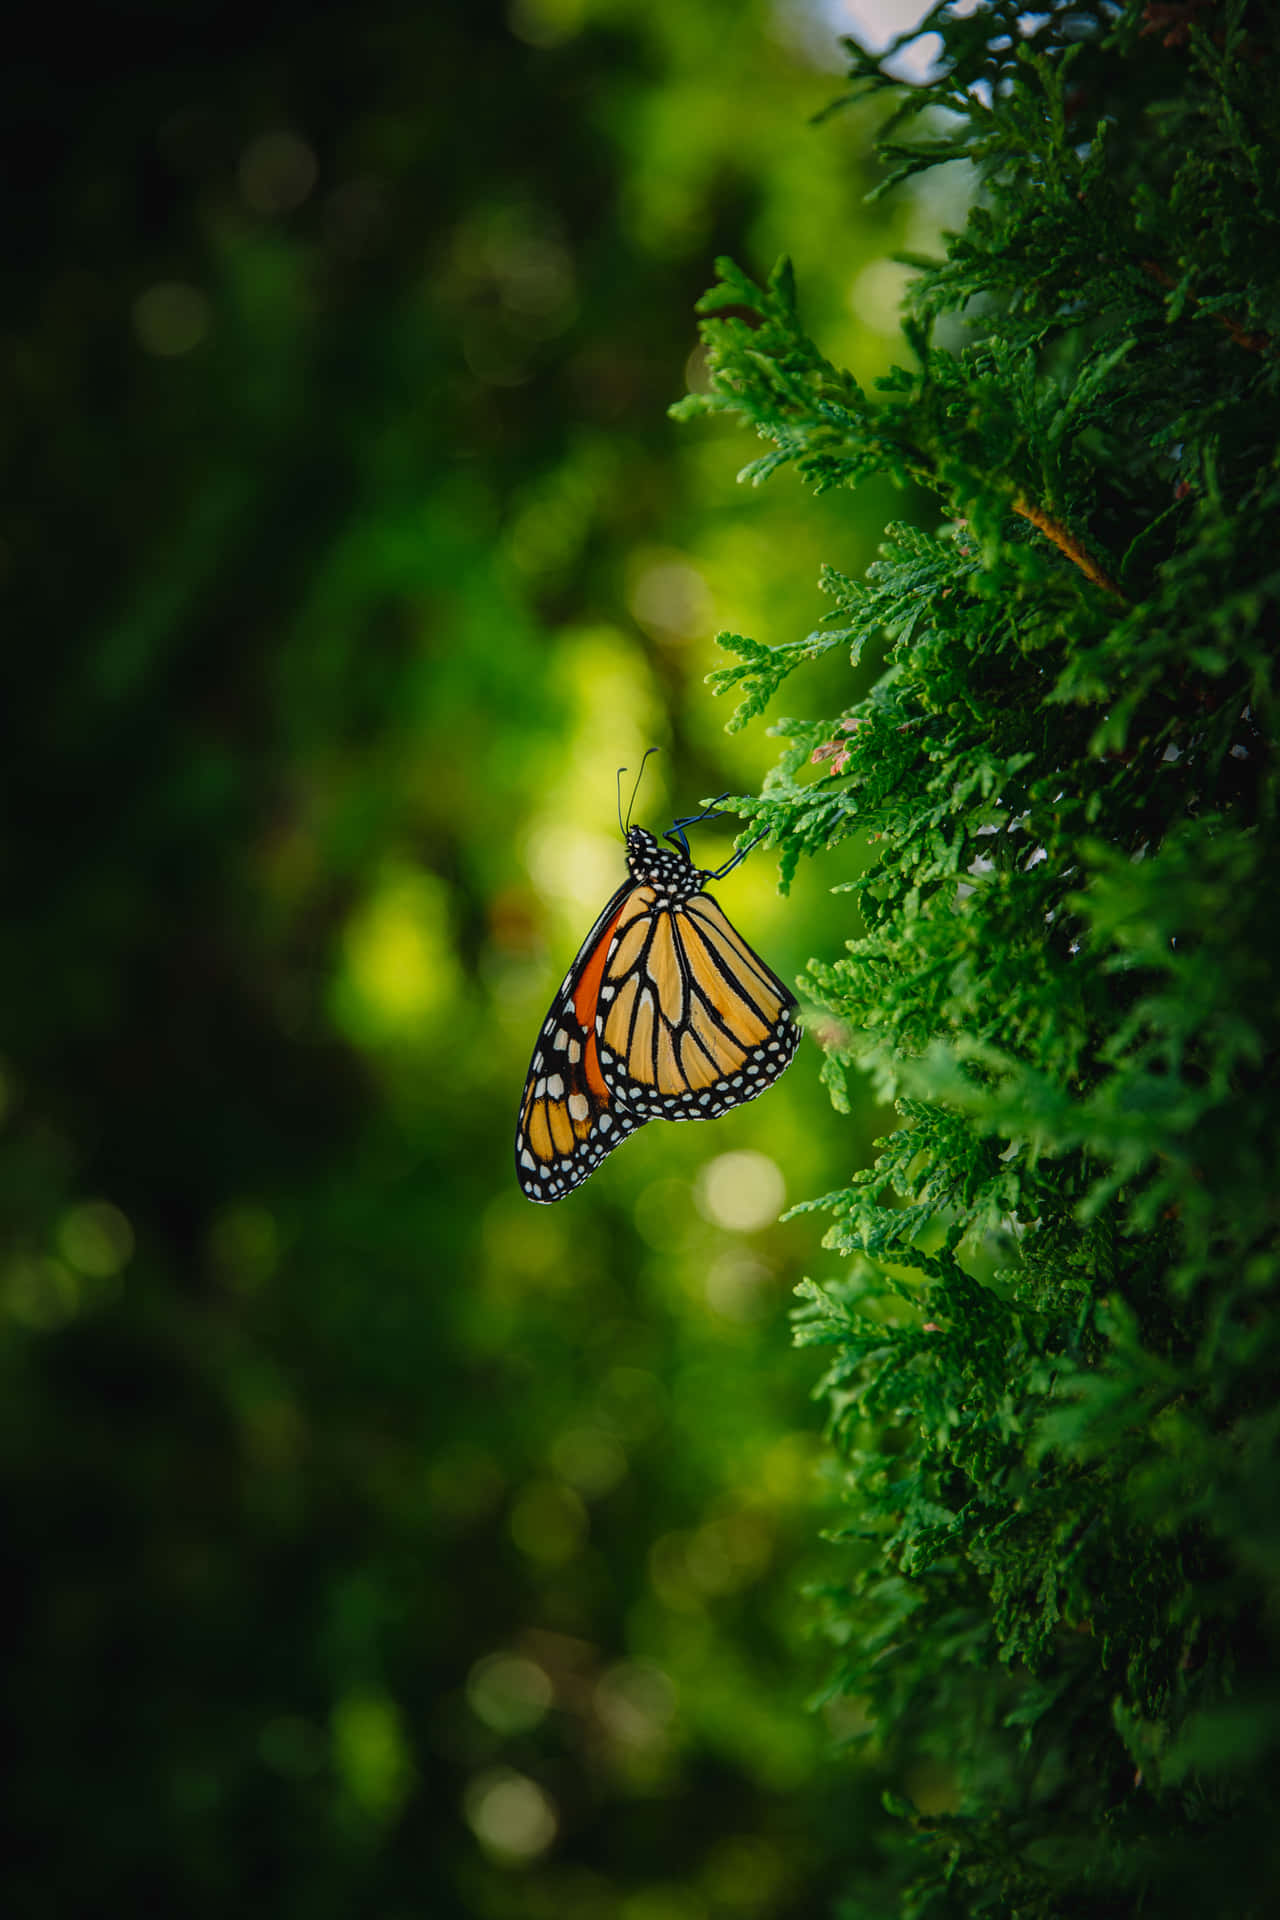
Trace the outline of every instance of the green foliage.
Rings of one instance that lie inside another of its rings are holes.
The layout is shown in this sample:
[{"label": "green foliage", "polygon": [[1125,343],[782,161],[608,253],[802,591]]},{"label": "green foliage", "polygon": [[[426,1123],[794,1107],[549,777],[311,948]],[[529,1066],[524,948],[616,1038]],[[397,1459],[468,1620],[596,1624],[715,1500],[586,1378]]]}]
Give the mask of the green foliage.
[{"label": "green foliage", "polygon": [[[0,1479],[8,1608],[0,1713],[12,1734],[3,1835],[5,1920],[167,1913],[193,1920],[639,1920],[749,1909],[755,1920],[803,1920],[826,1907],[867,1831],[821,1785],[826,1733],[801,1707],[818,1667],[798,1590],[816,1560],[812,1378],[781,1337],[810,1230],[779,1224],[759,1172],[806,1192],[838,1177],[811,1072],[712,1127],[650,1127],[564,1207],[531,1208],[514,1185],[511,1134],[533,1038],[570,956],[622,872],[613,771],[657,741],[635,816],[659,830],[703,795],[758,782],[767,742],[724,738],[700,677],[715,656],[708,605],[735,579],[735,625],[804,607],[808,581],[741,592],[745,548],[816,554],[848,502],[771,499],[766,539],[705,445],[664,419],[697,342],[690,307],[715,235],[749,253],[776,226],[806,261],[846,213],[864,142],[856,117],[817,141],[806,122],[831,82],[769,36],[773,0],[431,0],[225,0],[213,7],[150,1],[63,18],[37,7],[9,20],[0,149],[5,345],[0,372],[0,554],[8,632],[0,759],[6,911],[0,933]],[[759,858],[730,876],[728,908],[785,974],[804,957]],[[869,340],[832,272],[820,301],[859,367]],[[730,840],[710,821],[693,846],[718,866]],[[882,251],[892,214],[869,213],[857,241]],[[717,1170],[740,1211],[706,1204]]]},{"label": "green foliage", "polygon": [[1218,7],[1059,6],[1027,18],[1011,3],[929,16],[944,45],[934,80],[907,90],[852,44],[852,98],[889,90],[888,183],[957,159],[975,170],[975,204],[942,263],[916,263],[907,330],[914,361],[865,390],[805,337],[786,264],[761,287],[728,262],[703,304],[711,389],[679,409],[739,414],[773,448],[744,478],[792,465],[816,492],[883,474],[929,488],[947,518],[930,530],[895,525],[864,582],[826,572],[833,610],[818,635],[772,647],[726,635],[739,726],[765,708],[786,676],[832,646],[883,651],[876,685],[825,720],[778,720],[785,751],[749,811],[780,848],[785,881],[822,848],[847,847],[854,918],[843,955],[811,963],[807,981],[837,1106],[856,1068],[902,1121],[848,1186],[817,1200],[844,1274],[805,1289],[798,1338],[828,1352],[823,1392],[848,1480],[854,1573],[826,1594],[839,1660],[830,1695],[865,1714],[884,1759],[903,1769],[900,1861],[853,1889],[845,1915],[1262,1914],[1280,1879],[1273,1810],[1280,1771],[1280,1580],[1277,1063],[1280,1053],[1276,670],[1280,412],[1280,45],[1272,12],[1232,0]]}]

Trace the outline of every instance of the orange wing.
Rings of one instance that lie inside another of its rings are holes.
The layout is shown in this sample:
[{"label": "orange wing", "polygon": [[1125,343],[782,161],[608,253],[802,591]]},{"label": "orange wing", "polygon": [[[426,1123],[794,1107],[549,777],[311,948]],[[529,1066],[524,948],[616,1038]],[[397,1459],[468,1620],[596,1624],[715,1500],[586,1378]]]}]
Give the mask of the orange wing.
[{"label": "orange wing", "polygon": [[675,1120],[711,1118],[754,1098],[780,1076],[794,1055],[800,1034],[792,1016],[796,998],[733,928],[720,906],[707,892],[696,892],[681,903],[653,904],[645,914],[620,915],[612,929],[600,980],[595,1030],[603,1076],[616,1101],[638,1119],[663,1118]]}]

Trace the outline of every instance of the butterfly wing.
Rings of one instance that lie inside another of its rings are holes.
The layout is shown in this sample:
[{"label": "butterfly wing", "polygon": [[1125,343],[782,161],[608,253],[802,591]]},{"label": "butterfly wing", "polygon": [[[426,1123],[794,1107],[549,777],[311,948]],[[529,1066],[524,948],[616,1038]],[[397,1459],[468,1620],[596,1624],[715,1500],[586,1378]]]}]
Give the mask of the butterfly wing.
[{"label": "butterfly wing", "polygon": [[560,1199],[587,1178],[609,1152],[646,1121],[647,1115],[638,1115],[619,1103],[601,1069],[596,1030],[596,1013],[607,956],[617,930],[645,912],[645,903],[637,895],[653,896],[629,879],[612,897],[588,935],[554,999],[535,1048],[523,1093],[515,1143],[516,1174],[522,1189],[529,1199],[547,1203]]},{"label": "butterfly wing", "polygon": [[796,998],[733,928],[717,901],[701,890],[677,903],[653,902],[649,912],[620,917],[610,934],[600,982],[595,1026],[601,1072],[615,1098],[637,1118],[709,1119],[753,1098],[779,1077],[794,1055],[800,1034],[792,1015]]}]

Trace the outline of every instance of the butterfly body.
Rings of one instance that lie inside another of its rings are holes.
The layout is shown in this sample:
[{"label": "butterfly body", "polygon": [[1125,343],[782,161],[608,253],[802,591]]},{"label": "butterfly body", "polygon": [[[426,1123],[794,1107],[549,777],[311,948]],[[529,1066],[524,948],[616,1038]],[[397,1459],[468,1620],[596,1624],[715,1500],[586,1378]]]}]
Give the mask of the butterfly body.
[{"label": "butterfly body", "polygon": [[651,1119],[688,1120],[713,1118],[760,1094],[788,1065],[798,1043],[793,995],[737,933],[705,886],[718,874],[695,867],[686,850],[668,851],[646,830],[634,826],[626,834],[629,875],[598,917],[554,999],[532,1057],[516,1135],[516,1174],[527,1197],[542,1202],[556,1201],[582,1182],[620,1141]]}]

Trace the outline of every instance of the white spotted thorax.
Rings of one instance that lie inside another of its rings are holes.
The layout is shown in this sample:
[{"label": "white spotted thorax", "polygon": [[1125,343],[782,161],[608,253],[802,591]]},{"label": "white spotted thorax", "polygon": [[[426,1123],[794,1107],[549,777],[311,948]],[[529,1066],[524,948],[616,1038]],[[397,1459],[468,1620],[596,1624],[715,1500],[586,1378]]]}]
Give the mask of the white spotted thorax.
[{"label": "white spotted thorax", "polygon": [[793,995],[738,934],[704,884],[718,875],[695,867],[685,851],[667,850],[647,830],[634,826],[625,834],[629,877],[607,903],[561,985],[540,1035],[527,1078],[516,1141],[517,1176],[525,1194],[536,1201],[556,1201],[580,1183],[623,1138],[651,1119],[711,1119],[759,1095],[788,1065],[799,1041]]},{"label": "white spotted thorax", "polygon": [[653,834],[640,827],[631,827],[626,835],[627,864],[632,877],[637,883],[650,886],[660,898],[680,903],[702,890],[704,882],[713,877],[712,870],[697,869],[683,853],[664,848]]}]

